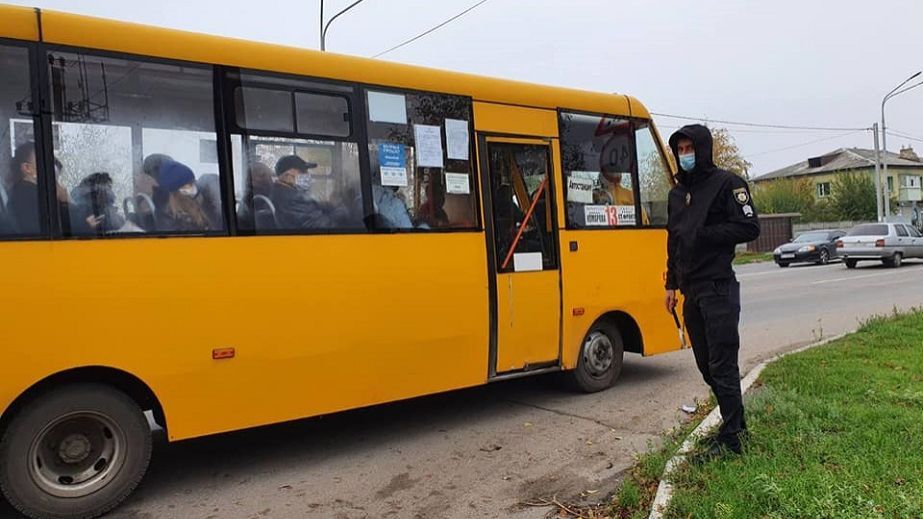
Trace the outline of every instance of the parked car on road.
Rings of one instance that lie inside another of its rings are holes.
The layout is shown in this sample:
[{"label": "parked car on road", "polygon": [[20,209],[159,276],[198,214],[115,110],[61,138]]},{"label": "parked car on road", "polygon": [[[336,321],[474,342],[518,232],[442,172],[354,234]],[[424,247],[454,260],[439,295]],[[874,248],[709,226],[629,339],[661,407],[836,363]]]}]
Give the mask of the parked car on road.
[{"label": "parked car on road", "polygon": [[847,268],[855,268],[858,261],[866,261],[871,260],[880,261],[885,265],[891,267],[899,267],[904,259],[911,258],[923,258],[923,234],[913,226],[899,223],[874,223],[859,225],[850,230],[846,235],[837,241],[837,249]]},{"label": "parked car on road", "polygon": [[787,244],[783,244],[773,251],[774,261],[781,267],[788,267],[791,263],[802,262],[809,262],[824,265],[837,256],[836,241],[847,233],[841,230],[816,230],[803,233]]}]

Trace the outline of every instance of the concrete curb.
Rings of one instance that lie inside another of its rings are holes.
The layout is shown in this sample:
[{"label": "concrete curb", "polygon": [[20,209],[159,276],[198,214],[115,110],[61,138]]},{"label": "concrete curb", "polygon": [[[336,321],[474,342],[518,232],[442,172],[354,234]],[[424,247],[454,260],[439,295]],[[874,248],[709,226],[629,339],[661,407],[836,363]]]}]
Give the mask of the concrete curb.
[{"label": "concrete curb", "polygon": [[[662,519],[673,495],[673,488],[670,477],[677,468],[685,461],[686,457],[693,449],[697,440],[705,435],[707,431],[721,424],[720,410],[716,406],[687,437],[675,454],[666,464],[663,474],[653,501],[649,519]],[[755,382],[767,365],[785,356],[803,351],[830,343],[854,332],[855,331],[841,334],[815,342],[803,347],[771,357],[755,366],[741,381],[742,393],[746,393]]]}]

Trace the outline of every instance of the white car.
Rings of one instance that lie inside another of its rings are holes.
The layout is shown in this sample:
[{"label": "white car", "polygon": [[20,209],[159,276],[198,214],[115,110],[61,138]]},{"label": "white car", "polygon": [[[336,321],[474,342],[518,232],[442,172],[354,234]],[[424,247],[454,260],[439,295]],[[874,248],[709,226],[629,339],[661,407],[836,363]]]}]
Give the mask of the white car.
[{"label": "white car", "polygon": [[904,259],[911,258],[923,258],[923,234],[913,226],[899,223],[872,223],[858,225],[837,241],[837,249],[847,268],[855,268],[858,261],[879,260],[885,265],[891,267],[899,267]]}]

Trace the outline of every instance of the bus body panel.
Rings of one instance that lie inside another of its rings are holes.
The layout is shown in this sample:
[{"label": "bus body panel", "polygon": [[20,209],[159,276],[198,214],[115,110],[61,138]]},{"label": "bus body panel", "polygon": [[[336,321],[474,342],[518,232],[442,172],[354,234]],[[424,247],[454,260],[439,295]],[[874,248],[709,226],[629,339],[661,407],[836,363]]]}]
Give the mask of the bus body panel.
[{"label": "bus body panel", "polygon": [[549,110],[482,102],[474,102],[475,129],[480,132],[522,136],[557,137],[558,133],[557,112]]},{"label": "bus body panel", "polygon": [[[0,254],[20,271],[5,269],[1,284],[0,314],[18,325],[0,328],[0,366],[4,366],[0,410],[36,382],[54,373],[82,366],[110,366],[132,374],[149,384],[163,406],[171,440],[261,425],[485,383],[487,377],[488,327],[487,288],[483,232],[409,235],[135,239],[0,244]],[[212,349],[235,348],[234,359],[212,360]]]},{"label": "bus body panel", "polygon": [[[562,230],[560,234],[563,274],[564,340],[563,364],[565,368],[575,368],[579,347],[587,331],[596,319],[611,311],[623,311],[635,320],[641,330],[645,356],[679,349],[680,345],[677,332],[671,317],[663,308],[663,272],[665,268],[666,230]],[[578,251],[569,251],[570,242],[577,242]],[[574,315],[574,309],[582,309],[581,315]]]},{"label": "bus body panel", "polygon": [[35,41],[39,40],[38,17],[35,10],[27,7],[0,5],[0,38],[6,38]]},{"label": "bus body panel", "polygon": [[380,85],[471,96],[475,99],[515,105],[541,107],[554,110],[562,106],[575,110],[593,111],[626,116],[641,104],[636,101],[631,102],[624,96],[526,83],[338,54],[201,34],[46,10],[42,10],[43,37],[48,43],[100,49],[118,52],[257,69]]}]

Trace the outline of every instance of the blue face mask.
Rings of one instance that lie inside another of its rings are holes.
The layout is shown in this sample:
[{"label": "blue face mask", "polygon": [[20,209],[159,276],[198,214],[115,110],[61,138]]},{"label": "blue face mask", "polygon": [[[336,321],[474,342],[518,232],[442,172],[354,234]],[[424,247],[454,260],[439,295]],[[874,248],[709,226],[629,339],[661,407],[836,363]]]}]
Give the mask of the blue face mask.
[{"label": "blue face mask", "polygon": [[690,153],[686,154],[679,155],[679,162],[680,166],[684,171],[689,172],[693,170],[695,166],[695,153]]}]

